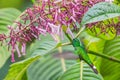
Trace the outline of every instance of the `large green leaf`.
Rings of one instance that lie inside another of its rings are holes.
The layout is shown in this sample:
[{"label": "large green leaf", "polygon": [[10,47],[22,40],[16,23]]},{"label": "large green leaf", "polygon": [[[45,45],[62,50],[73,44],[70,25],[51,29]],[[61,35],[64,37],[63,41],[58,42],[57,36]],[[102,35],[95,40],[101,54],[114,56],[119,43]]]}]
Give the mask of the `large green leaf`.
[{"label": "large green leaf", "polygon": [[9,58],[10,54],[10,53],[7,48],[6,46],[0,46],[0,68],[4,65],[5,61]]},{"label": "large green leaf", "polygon": [[23,61],[12,64],[8,74],[7,75],[4,80],[23,80],[21,79],[25,80],[27,80],[22,78],[27,78],[23,75],[25,75],[27,69],[31,64],[32,63],[40,58],[40,56],[35,56],[33,57],[32,57]]},{"label": "large green leaf", "polygon": [[78,63],[74,65],[71,67],[69,67],[71,68],[67,70],[59,79],[60,80],[103,80],[103,79],[99,74],[95,74],[89,66],[89,65],[86,64],[82,62],[81,64]]},{"label": "large green leaf", "polygon": [[101,52],[102,53],[103,52],[104,44],[105,44],[105,40],[92,36],[85,31],[83,32],[82,32],[80,36],[81,38],[82,40],[83,38],[83,41],[86,47],[86,49],[91,50],[97,52]]},{"label": "large green leaf", "polygon": [[[73,60],[65,60],[65,62],[64,61],[62,62],[61,61],[60,57],[58,51],[55,49],[54,48],[56,47],[56,43],[51,39],[50,39],[48,35],[47,38],[45,38],[41,36],[41,41],[36,41],[32,46],[31,44],[30,52],[33,53],[30,55],[37,55],[35,54],[41,55],[44,57],[39,60],[33,63],[29,68],[27,74],[28,74],[28,78],[29,80],[33,80],[34,77],[34,80],[56,80],[60,75],[64,71],[62,67],[62,64],[63,63],[66,63],[64,64],[67,65],[63,67],[67,68],[69,67],[77,61]],[[70,51],[73,50],[73,47],[69,46],[66,46],[65,49],[66,51]],[[65,54],[63,53],[62,53],[63,55]],[[31,50],[32,49],[33,47],[33,50]],[[58,52],[58,55],[55,54],[57,54]]]},{"label": "large green leaf", "polygon": [[57,45],[57,42],[54,41],[50,35],[45,35],[47,36],[40,36],[40,39],[42,40],[35,40],[31,45],[31,42],[29,46],[28,44],[27,55],[26,53],[27,57],[30,57],[32,55],[41,55],[41,56],[46,54],[53,50]]},{"label": "large green leaf", "polygon": [[5,9],[0,9],[0,33],[7,33],[8,31],[7,26],[12,24],[20,14],[21,12],[18,10],[14,8],[3,8]]},{"label": "large green leaf", "polygon": [[[28,80],[34,80],[32,79],[37,80],[57,80],[58,78],[63,72],[62,64],[60,58],[56,58],[53,56],[47,55],[49,56],[45,56],[31,65],[28,70]],[[68,68],[73,64],[77,62],[74,60],[67,60],[65,61],[66,65],[67,66],[63,66],[67,68]]]},{"label": "large green leaf", "polygon": [[5,63],[0,69],[0,80],[3,80],[8,72],[8,71],[10,64],[12,64],[10,56]]},{"label": "large green leaf", "polygon": [[[120,78],[120,63],[114,62],[109,60],[103,59],[102,58],[100,69],[101,73],[103,76],[105,80],[119,80]],[[105,44],[103,53],[106,55],[113,56],[110,58],[115,57],[117,57],[115,58],[120,59],[120,46],[119,48],[120,44],[120,36],[117,36],[115,39],[107,41],[106,42]]]},{"label": "large green leaf", "polygon": [[[56,47],[57,43],[54,41],[45,41],[42,43],[40,43],[36,45],[36,49],[34,49],[33,54],[35,55],[40,54],[38,55],[43,55],[50,52],[51,51]],[[37,43],[39,42],[38,40]]]},{"label": "large green leaf", "polygon": [[116,5],[111,3],[111,4],[107,2],[102,2],[97,4],[96,4],[86,12],[82,20],[81,24],[83,25],[89,23],[100,21],[115,17],[120,16],[120,7]]}]

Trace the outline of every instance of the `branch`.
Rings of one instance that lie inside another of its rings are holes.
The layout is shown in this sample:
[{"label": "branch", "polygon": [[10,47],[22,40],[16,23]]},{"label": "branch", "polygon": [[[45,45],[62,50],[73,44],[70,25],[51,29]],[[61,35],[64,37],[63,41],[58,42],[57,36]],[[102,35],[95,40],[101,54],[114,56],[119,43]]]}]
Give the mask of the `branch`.
[{"label": "branch", "polygon": [[91,51],[88,51],[88,53],[101,57],[112,61],[115,62],[120,63],[120,60],[116,58],[111,56],[105,55],[104,54]]},{"label": "branch", "polygon": [[75,38],[78,38],[82,31],[84,31],[85,27],[86,29],[85,25],[83,26],[82,27],[76,35]]},{"label": "branch", "polygon": [[68,33],[64,32],[66,36],[69,40],[71,42],[72,42],[72,38],[70,37]]},{"label": "branch", "polygon": [[67,42],[65,43],[64,43],[60,46],[64,46],[71,45],[71,42]]}]

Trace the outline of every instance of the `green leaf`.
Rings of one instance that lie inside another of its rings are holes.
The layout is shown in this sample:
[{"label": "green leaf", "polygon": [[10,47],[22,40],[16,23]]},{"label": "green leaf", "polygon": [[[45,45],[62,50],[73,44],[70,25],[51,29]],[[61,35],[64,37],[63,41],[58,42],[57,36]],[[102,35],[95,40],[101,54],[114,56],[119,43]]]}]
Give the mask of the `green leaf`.
[{"label": "green leaf", "polygon": [[[51,51],[56,47],[57,43],[54,41],[48,41],[46,42],[45,40],[45,42],[38,44],[37,43],[37,47],[32,54],[36,55],[40,54],[38,55],[43,55],[50,52]],[[38,42],[39,42],[39,41],[38,40]]]},{"label": "green leaf", "polygon": [[[61,54],[59,53],[58,52],[56,49],[53,49],[59,46],[59,42],[57,46],[54,41],[52,43],[52,40],[48,37],[50,36],[45,37],[47,38],[39,37],[42,38],[41,41],[38,42],[38,41],[31,46],[30,50],[33,49],[33,50],[29,52],[32,52],[31,55],[36,55],[34,54],[42,55],[42,58],[32,64],[29,68],[27,72],[28,76],[28,80],[34,80],[32,79],[37,80],[57,80],[57,78],[61,75],[64,70],[63,69],[62,64],[65,63],[65,66],[64,66],[66,69],[70,67],[73,64],[77,62],[74,60],[65,60],[65,62],[63,61],[62,63],[61,59],[61,55],[63,54],[64,56],[64,53]],[[73,47],[69,46],[66,46],[65,48],[66,52],[68,49],[68,51],[73,50]]]},{"label": "green leaf", "polygon": [[80,38],[84,40],[83,41],[87,49],[87,50],[91,50],[97,52],[101,52],[102,54],[105,42],[105,40],[92,36],[85,31],[81,33]]},{"label": "green leaf", "polygon": [[71,67],[64,73],[63,74],[58,80],[103,80],[103,79],[99,74],[95,74],[89,66],[90,65],[88,65],[85,63],[78,63],[76,64]]},{"label": "green leaf", "polygon": [[0,9],[0,34],[3,33],[7,33],[8,31],[7,26],[12,24],[21,13],[20,11],[14,8],[3,8],[5,9]]},{"label": "green leaf", "polygon": [[8,74],[5,78],[4,80],[22,80],[22,78],[25,78],[23,76],[25,73],[27,69],[31,64],[32,63],[40,58],[40,56],[35,56],[33,57],[32,57],[23,61],[15,63],[10,66],[10,69]]},{"label": "green leaf", "polygon": [[52,39],[50,35],[46,35],[48,36],[40,36],[41,40],[35,40],[35,42],[28,46],[30,47],[27,49],[27,57],[30,57],[32,55],[41,55],[41,56],[46,54],[53,50],[54,49],[60,44],[58,43],[57,45],[57,42],[56,42]]},{"label": "green leaf", "polygon": [[27,73],[26,71],[23,75],[21,80],[28,80]]},{"label": "green leaf", "polygon": [[[29,67],[28,71],[27,75],[28,73],[28,80],[34,80],[32,79],[37,80],[57,80],[58,78],[63,72],[62,64],[60,58],[56,58],[53,56],[47,55],[49,56],[45,56],[40,59],[39,60],[35,62]],[[66,60],[65,62],[66,66],[64,67],[68,68],[75,63],[77,62],[74,60]]]},{"label": "green leaf", "polygon": [[[105,32],[100,32],[102,31],[100,30],[104,30],[102,29],[101,28],[101,26],[95,27],[97,26],[92,26],[92,28],[87,28],[86,31],[91,35],[105,40],[110,40],[114,38],[115,38],[116,34],[116,29],[115,31],[114,26],[112,27],[106,27],[108,26],[104,27],[107,29],[104,29],[105,30],[107,31]],[[101,22],[101,24],[102,24],[102,23]],[[111,30],[112,30],[112,31],[111,32]]]},{"label": "green leaf", "polygon": [[7,48],[6,46],[0,46],[0,68],[4,65],[5,61],[9,58],[10,54],[10,53]]},{"label": "green leaf", "polygon": [[[120,78],[120,63],[117,63],[110,60],[102,59],[101,62],[100,69],[101,73],[103,76],[105,80],[119,80]],[[111,58],[114,57],[118,59],[120,59],[120,46],[119,48],[120,44],[120,36],[117,36],[115,39],[107,41],[106,42],[105,44],[103,53],[106,55],[111,56]]]},{"label": "green leaf", "polygon": [[0,80],[3,80],[7,74],[9,69],[9,66],[12,64],[10,56],[6,61],[4,65],[0,68]]},{"label": "green leaf", "polygon": [[96,4],[86,12],[82,20],[81,24],[84,25],[88,23],[91,23],[104,20],[115,17],[120,16],[120,7],[116,5],[111,3],[111,4],[107,2],[103,2]]}]

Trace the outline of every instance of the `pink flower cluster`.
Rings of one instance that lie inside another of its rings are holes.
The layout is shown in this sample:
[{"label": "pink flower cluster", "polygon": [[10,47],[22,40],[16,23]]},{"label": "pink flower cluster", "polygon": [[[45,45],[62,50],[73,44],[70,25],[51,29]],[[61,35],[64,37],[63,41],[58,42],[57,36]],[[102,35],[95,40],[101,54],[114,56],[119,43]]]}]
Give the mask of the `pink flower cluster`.
[{"label": "pink flower cluster", "polygon": [[[21,57],[21,55],[25,55],[26,51],[26,43],[31,41],[36,38],[37,39],[39,39],[39,36],[40,34],[45,35],[48,33],[56,40],[56,39],[55,35],[60,36],[62,39],[63,37],[63,32],[66,32],[71,33],[71,29],[75,29],[77,28],[75,23],[77,22],[80,23],[82,18],[84,14],[90,7],[99,2],[103,1],[105,0],[41,0],[39,6],[33,6],[32,8],[28,8],[20,17],[21,20],[19,22],[15,22],[17,25],[16,30],[15,28],[14,30],[12,26],[9,26],[10,31],[10,35],[7,37],[4,35],[0,36],[0,40],[7,39],[5,38],[10,38],[8,45],[12,46],[11,52],[12,54],[11,62],[15,62],[14,56],[14,52],[17,51],[18,55],[18,57]],[[21,45],[21,49],[20,47]]]}]

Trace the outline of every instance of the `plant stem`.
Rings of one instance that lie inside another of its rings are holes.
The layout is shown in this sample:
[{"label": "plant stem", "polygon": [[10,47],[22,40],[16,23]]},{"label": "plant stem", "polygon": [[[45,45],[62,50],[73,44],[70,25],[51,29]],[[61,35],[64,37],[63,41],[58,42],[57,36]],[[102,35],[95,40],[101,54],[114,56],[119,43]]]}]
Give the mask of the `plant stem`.
[{"label": "plant stem", "polygon": [[64,43],[60,46],[66,46],[71,44],[71,42],[66,42],[68,43]]},{"label": "plant stem", "polygon": [[91,51],[88,51],[88,53],[101,57],[115,62],[120,63],[120,60],[115,58],[116,57],[109,56],[104,54]]},{"label": "plant stem", "polygon": [[81,59],[80,64],[80,80],[82,80],[83,76],[83,61]]},{"label": "plant stem", "polygon": [[66,69],[65,61],[62,55],[62,47],[60,47],[58,48],[61,58],[61,62],[63,71],[64,71],[65,73]]},{"label": "plant stem", "polygon": [[64,32],[66,36],[70,41],[71,42],[72,42],[72,38],[67,34],[69,33]]},{"label": "plant stem", "polygon": [[[60,57],[61,60],[62,68],[65,73],[66,69],[65,61],[62,55],[62,47],[58,47],[58,49],[61,59]],[[60,43],[59,35],[58,37],[56,34],[57,42]]]},{"label": "plant stem", "polygon": [[84,31],[85,27],[85,25],[83,26],[82,27],[76,35],[75,38],[78,38],[82,31]]}]

